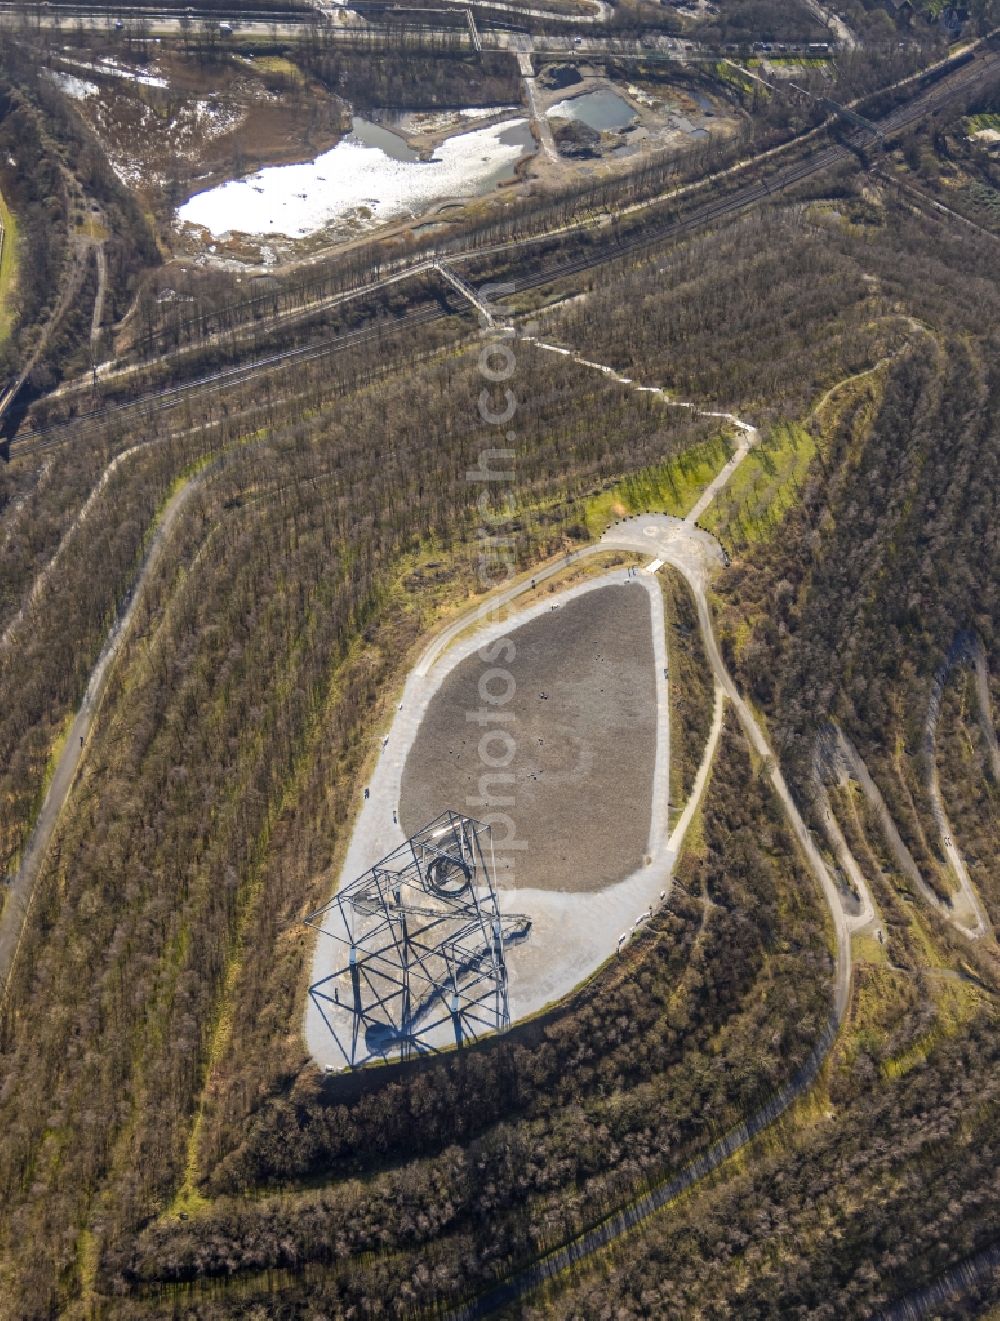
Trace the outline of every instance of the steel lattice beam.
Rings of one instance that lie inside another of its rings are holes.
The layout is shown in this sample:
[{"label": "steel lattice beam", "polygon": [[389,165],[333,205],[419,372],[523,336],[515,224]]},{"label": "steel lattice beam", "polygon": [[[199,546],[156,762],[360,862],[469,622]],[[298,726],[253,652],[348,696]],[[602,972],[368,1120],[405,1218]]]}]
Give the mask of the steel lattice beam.
[{"label": "steel lattice beam", "polygon": [[487,857],[489,827],[456,813],[447,811],[390,853],[359,878],[342,888],[327,905],[305,919],[343,951],[332,972],[310,987],[310,993],[343,1056],[345,1066],[353,1068],[376,1059],[407,1058],[503,1030],[509,1023],[505,944],[527,937],[531,922],[522,914],[502,914]]}]

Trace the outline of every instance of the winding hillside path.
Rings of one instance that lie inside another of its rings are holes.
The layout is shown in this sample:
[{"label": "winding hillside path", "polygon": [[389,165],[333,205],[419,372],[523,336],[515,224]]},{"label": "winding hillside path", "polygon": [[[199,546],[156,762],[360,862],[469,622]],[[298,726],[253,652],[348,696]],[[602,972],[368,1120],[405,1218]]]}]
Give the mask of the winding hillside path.
[{"label": "winding hillside path", "polygon": [[876,918],[876,910],[868,883],[845,837],[835,814],[826,785],[823,780],[819,767],[814,759],[813,783],[818,813],[834,855],[858,898],[860,912],[848,918],[848,925],[852,932],[859,931],[873,923]]},{"label": "winding hillside path", "polygon": [[[912,853],[906,844],[878,786],[862,756],[841,729],[836,728],[836,755],[840,764],[861,789],[878,819],[886,842],[898,868],[924,900],[958,931],[971,939],[978,939],[990,930],[960,856],[949,838],[948,858],[958,857],[962,870],[961,874],[956,870],[955,874],[960,883],[960,902],[956,907],[941,900],[924,878]],[[936,791],[940,807],[939,787],[931,786],[932,807]],[[938,822],[948,825],[941,806],[942,815]]]},{"label": "winding hillside path", "polygon": [[788,821],[825,898],[832,919],[836,945],[832,1013],[807,1060],[785,1086],[749,1118],[722,1137],[676,1175],[658,1185],[573,1240],[511,1275],[508,1279],[448,1314],[449,1321],[474,1321],[511,1306],[557,1276],[606,1247],[662,1209],[733,1156],[778,1119],[813,1085],[834,1043],[849,1004],[851,983],[850,934],[840,895],[800,815],[764,735],[728,673],[719,652],[705,592],[707,577],[721,557],[721,550],[709,535],[668,516],[651,515],[623,522],[608,530],[599,543],[580,552],[581,556],[609,548],[655,552],[656,558],[680,570],[695,596],[703,641],[716,682],[715,710],[709,744],[682,819],[675,828],[670,841],[678,848],[707,780],[722,721],[724,697],[731,701],[756,752],[762,757]]},{"label": "winding hillside path", "polygon": [[[932,813],[943,851],[952,872],[958,882],[961,902],[960,906],[967,921],[959,924],[957,916],[954,920],[965,934],[977,939],[989,933],[991,929],[990,922],[969,875],[964,859],[955,841],[955,834],[947,815],[941,793],[936,753],[936,732],[944,690],[952,665],[947,663],[934,679],[924,729],[924,749],[927,762],[928,786]],[[992,733],[991,758],[996,739],[988,704],[984,704],[977,663],[977,693],[981,724],[985,732]],[[986,697],[988,703],[988,675]]]},{"label": "winding hillside path", "polygon": [[6,999],[15,960],[34,896],[35,887],[62,811],[70,792],[99,708],[111,669],[129,630],[146,584],[160,562],[172,531],[185,507],[209,470],[205,469],[174,492],[160,513],[126,605],[112,625],[62,749],[31,835],[0,912],[0,1005]]},{"label": "winding hillside path", "polygon": [[763,760],[773,787],[781,803],[786,817],[825,899],[832,919],[836,942],[836,959],[834,995],[835,1017],[838,1023],[846,1010],[850,992],[850,943],[848,925],[840,894],[800,814],[765,735],[725,666],[718,646],[706,593],[712,562],[704,552],[705,541],[715,541],[704,533],[696,534],[700,539],[692,546],[692,529],[683,522],[665,516],[649,515],[617,525],[602,537],[601,545],[631,549],[653,550],[658,558],[678,569],[687,582],[695,599],[702,639],[715,679],[733,705],[753,749]]},{"label": "winding hillside path", "polygon": [[119,453],[111,459],[63,536],[51,558],[37,574],[23,602],[0,636],[0,652],[11,643],[12,638],[25,619],[31,607],[40,596],[47,582],[62,559],[76,534],[89,517],[98,499],[120,466],[130,457],[145,447],[148,442],[144,441]]},{"label": "winding hillside path", "polygon": [[987,746],[991,767],[991,772],[995,781],[1000,782],[1000,746],[992,715],[989,673],[985,649],[982,639],[977,637],[975,643],[973,657],[980,724]]},{"label": "winding hillside path", "polygon": [[529,333],[521,333],[519,338],[543,351],[560,355],[583,367],[597,371],[619,384],[659,398],[665,406],[693,412],[697,416],[725,421],[739,433],[739,441],[735,452],[708,486],[685,517],[685,523],[694,524],[718,493],[723,489],[759,438],[758,428],[730,412],[707,409],[691,401],[678,399],[663,387],[641,384],[610,366],[589,359],[570,349]]},{"label": "winding hillside path", "polygon": [[[716,539],[694,525],[701,513],[729,481],[757,440],[757,428],[736,416],[673,400],[657,387],[641,386],[611,367],[588,360],[566,348],[525,336],[547,351],[556,352],[603,373],[622,384],[659,395],[666,403],[693,408],[701,415],[725,418],[742,433],[738,449],[683,520],[655,514],[626,520],[608,529],[598,544],[576,553],[579,558],[610,547],[654,555],[650,570],[668,563],[682,574],[694,595],[703,643],[716,684],[716,704],[712,735],[684,814],[693,813],[708,776],[722,716],[723,697],[731,701],[751,745],[763,762],[788,823],[829,910],[834,934],[834,983],[830,1018],[806,1061],[790,1081],[755,1113],[672,1177],[555,1251],[529,1264],[496,1286],[449,1313],[449,1321],[473,1321],[513,1305],[546,1283],[603,1249],[679,1197],[761,1134],[811,1088],[836,1040],[850,1003],[852,971],[851,932],[875,920],[875,908],[857,864],[847,870],[858,885],[862,912],[851,914],[797,807],[766,736],[722,661],[707,598],[707,586],[725,557]],[[846,381],[830,388],[813,411],[821,410]],[[681,819],[671,841],[678,849],[684,836]],[[847,379],[857,380],[878,370],[886,360]],[[837,826],[846,856],[850,852]]]}]

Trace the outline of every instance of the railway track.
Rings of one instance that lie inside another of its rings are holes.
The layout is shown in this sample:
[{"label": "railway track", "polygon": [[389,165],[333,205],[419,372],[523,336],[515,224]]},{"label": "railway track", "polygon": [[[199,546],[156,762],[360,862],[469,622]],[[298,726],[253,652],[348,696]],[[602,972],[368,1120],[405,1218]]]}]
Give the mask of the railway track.
[{"label": "railway track", "polygon": [[[165,357],[196,350],[199,341],[239,333],[270,319],[292,314],[293,309],[278,310],[277,301],[295,291],[277,292],[269,290],[235,302],[217,312],[201,314],[180,322],[174,328],[151,331],[133,344],[132,352]],[[542,232],[528,237],[493,245],[455,250],[428,248],[415,257],[389,259],[384,265],[384,276],[374,281],[368,280],[368,287],[400,278],[408,269],[415,271],[435,261],[459,262],[481,257],[510,255],[525,244],[543,241],[549,234]],[[314,298],[311,305],[317,313],[334,300],[341,300],[366,287],[356,284],[354,288],[338,288]],[[295,311],[295,315],[302,317],[309,315],[310,304],[302,304]],[[789,150],[797,144],[793,139],[773,151]],[[888,118],[885,131],[892,131],[895,126]],[[655,205],[658,199],[652,198],[641,205]],[[817,169],[826,168],[813,157]],[[243,315],[246,319],[242,321],[231,319]],[[575,226],[568,226],[564,232],[570,233]],[[949,83],[949,96],[954,90],[953,84]],[[269,314],[266,310],[269,306],[275,309]],[[299,292],[309,286],[298,286]]]},{"label": "railway track", "polygon": [[[855,129],[847,138],[848,145],[830,144],[803,160],[779,169],[770,179],[762,178],[735,190],[731,195],[705,203],[683,216],[637,232],[568,261],[556,263],[512,280],[513,292],[524,292],[579,274],[663,242],[684,237],[745,210],[825,170],[855,158],[851,149],[871,148],[994,74],[1000,66],[1000,54],[990,52],[967,58],[964,64],[919,93],[913,100],[873,122],[873,129]],[[143,409],[151,413],[166,411],[185,399],[245,381],[258,374],[309,361],[371,341],[390,327],[425,325],[451,315],[449,309],[432,307],[417,309],[332,338],[250,360],[113,405],[96,408],[52,427],[24,433],[9,444],[9,458],[23,457],[71,440],[80,426]],[[520,246],[517,242],[493,250],[493,255],[515,257]],[[482,255],[475,250],[450,256],[451,261]]]},{"label": "railway track", "polygon": [[0,16],[7,15],[28,21],[32,19],[80,21],[84,23],[106,22],[109,27],[117,20],[125,22],[172,22],[187,18],[193,23],[229,21],[234,23],[299,24],[316,21],[316,10],[308,6],[281,8],[238,7],[230,3],[207,7],[203,5],[189,8],[180,0],[174,5],[161,3],[99,6],[83,4],[51,2],[27,6],[19,0],[0,0]]},{"label": "railway track", "polygon": [[72,440],[81,428],[132,412],[145,411],[152,414],[166,411],[183,401],[205,393],[239,384],[256,376],[294,364],[304,363],[378,339],[387,330],[405,325],[414,328],[444,318],[447,314],[443,309],[432,306],[413,310],[317,343],[307,344],[229,367],[116,404],[97,408],[45,429],[28,433],[10,443],[9,452],[11,459],[41,452]]}]

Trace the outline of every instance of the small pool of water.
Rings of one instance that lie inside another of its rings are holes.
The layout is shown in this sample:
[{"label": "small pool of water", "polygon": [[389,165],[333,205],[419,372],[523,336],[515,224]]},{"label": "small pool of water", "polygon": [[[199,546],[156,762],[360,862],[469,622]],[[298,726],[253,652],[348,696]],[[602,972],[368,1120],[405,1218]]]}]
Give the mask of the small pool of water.
[{"label": "small pool of water", "polygon": [[561,101],[549,108],[547,114],[551,117],[558,117],[574,119],[597,131],[606,131],[625,128],[632,124],[637,118],[635,111],[619,94],[610,89],[602,89]]},{"label": "small pool of water", "polygon": [[359,117],[352,117],[352,131],[346,141],[360,143],[369,147],[377,148],[390,158],[397,161],[414,162],[419,160],[419,154],[398,134],[389,129]]}]

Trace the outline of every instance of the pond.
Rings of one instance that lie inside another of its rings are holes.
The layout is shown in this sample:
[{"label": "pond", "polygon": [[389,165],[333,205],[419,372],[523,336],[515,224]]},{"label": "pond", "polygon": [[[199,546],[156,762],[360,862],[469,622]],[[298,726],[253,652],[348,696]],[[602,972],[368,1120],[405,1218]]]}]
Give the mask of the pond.
[{"label": "pond", "polygon": [[267,167],[246,178],[231,181],[193,196],[177,210],[177,220],[206,228],[216,238],[233,232],[303,238],[338,220],[386,221],[402,215],[416,215],[442,200],[482,195],[513,176],[518,162],[534,145],[526,119],[516,118],[446,139],[425,161],[401,136],[364,119],[354,118],[351,134],[330,150],[303,164]]},{"label": "pond", "polygon": [[605,131],[626,128],[636,120],[636,113],[625,99],[611,89],[602,89],[561,101],[549,108],[548,116],[574,119],[597,131]]}]

